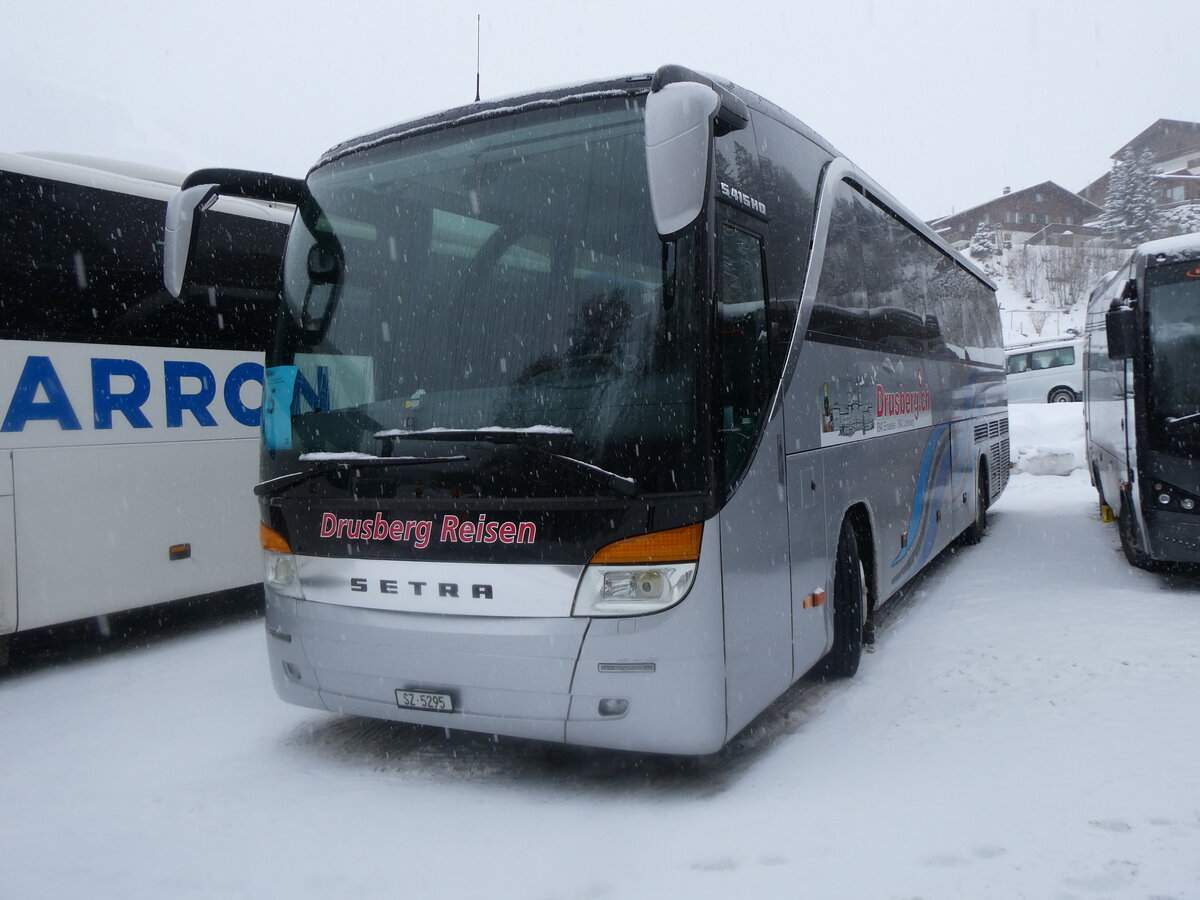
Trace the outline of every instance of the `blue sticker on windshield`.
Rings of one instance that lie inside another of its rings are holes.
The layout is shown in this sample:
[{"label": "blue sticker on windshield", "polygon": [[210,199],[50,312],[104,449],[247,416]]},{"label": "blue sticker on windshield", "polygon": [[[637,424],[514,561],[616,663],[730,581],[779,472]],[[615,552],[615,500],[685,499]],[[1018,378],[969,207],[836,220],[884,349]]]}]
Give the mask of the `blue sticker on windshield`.
[{"label": "blue sticker on windshield", "polygon": [[265,375],[266,386],[263,404],[263,432],[266,448],[271,451],[292,449],[291,408],[299,369],[295,366],[275,366],[267,369]]}]

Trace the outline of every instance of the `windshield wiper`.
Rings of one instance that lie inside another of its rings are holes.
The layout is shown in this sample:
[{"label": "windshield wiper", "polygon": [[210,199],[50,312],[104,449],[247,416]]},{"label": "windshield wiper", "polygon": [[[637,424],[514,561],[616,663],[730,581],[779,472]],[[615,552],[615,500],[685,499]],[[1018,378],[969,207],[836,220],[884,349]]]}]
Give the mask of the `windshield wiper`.
[{"label": "windshield wiper", "polygon": [[531,443],[510,442],[510,445],[525,451],[530,451],[543,458],[549,458],[568,465],[591,480],[624,496],[632,496],[638,493],[638,486],[633,478],[616,474],[581,460],[548,450]]},{"label": "windshield wiper", "polygon": [[253,491],[256,496],[273,496],[289,488],[335,471],[356,468],[374,467],[378,468],[464,461],[468,458],[463,455],[457,455],[422,457],[375,457],[374,456],[349,454],[329,454],[324,458],[315,460],[313,465],[303,471],[286,474],[254,485]]},{"label": "windshield wiper", "polygon": [[539,426],[524,428],[494,426],[473,429],[459,428],[431,428],[411,431],[398,429],[379,431],[374,434],[375,439],[383,441],[385,448],[389,448],[392,442],[398,440],[454,440],[475,442],[482,441],[497,444],[527,443],[530,438],[569,438],[573,436],[573,430],[551,426]]},{"label": "windshield wiper", "polygon": [[570,438],[574,433],[569,429],[546,426],[530,428],[432,429],[411,432],[398,430],[378,432],[374,437],[384,442],[384,452],[390,452],[395,440],[420,440],[457,441],[476,443],[489,443],[500,446],[516,448],[568,465],[591,480],[624,496],[633,496],[639,492],[635,479],[614,473],[587,462],[548,449],[535,442],[537,438]]}]

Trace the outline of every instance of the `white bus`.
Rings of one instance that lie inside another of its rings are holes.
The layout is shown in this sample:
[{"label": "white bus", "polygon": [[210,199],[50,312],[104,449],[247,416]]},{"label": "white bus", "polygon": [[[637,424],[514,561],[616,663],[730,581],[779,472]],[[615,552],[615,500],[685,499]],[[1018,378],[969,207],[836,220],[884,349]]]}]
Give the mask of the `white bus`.
[{"label": "white bus", "polygon": [[657,72],[471,105],[367,135],[330,150],[303,181],[224,171],[193,172],[169,213],[168,284],[186,286],[186,223],[212,193],[254,194],[299,202],[285,257],[285,303],[267,369],[261,496],[269,656],[276,689],[285,700],[331,711],[576,744],[696,755],[717,750],[810,668],[853,675],[877,608],[959,535],[978,541],[1009,470],[1003,348],[993,285],[972,265],[803,123],[754,94],[674,65]]},{"label": "white bus", "polygon": [[1009,347],[1006,351],[1008,402],[1060,403],[1076,402],[1082,399],[1083,387],[1083,339],[1060,338]]},{"label": "white bus", "polygon": [[1117,519],[1123,551],[1131,564],[1151,570],[1178,563],[1200,564],[1200,401],[1200,233],[1141,244],[1119,270],[1099,282],[1090,296],[1087,314],[1086,384],[1084,406],[1089,469],[1105,520]]},{"label": "white bus", "polygon": [[276,315],[282,253],[290,211],[243,201],[223,201],[198,234],[197,278],[192,291],[177,301],[161,287],[162,224],[167,198],[175,194],[182,176],[112,160],[0,154],[0,644],[5,651],[14,632],[252,584],[262,577],[256,554],[247,553],[244,517],[255,512],[250,490],[255,480],[265,346]]}]

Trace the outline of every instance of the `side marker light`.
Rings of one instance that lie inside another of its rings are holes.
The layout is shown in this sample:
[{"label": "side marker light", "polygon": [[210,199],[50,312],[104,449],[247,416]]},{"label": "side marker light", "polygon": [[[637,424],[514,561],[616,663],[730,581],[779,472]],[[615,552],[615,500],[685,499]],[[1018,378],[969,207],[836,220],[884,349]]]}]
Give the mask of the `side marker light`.
[{"label": "side marker light", "polygon": [[608,717],[612,717],[624,715],[628,711],[629,702],[627,699],[619,698],[604,698],[599,701],[598,708],[598,712],[601,716]]}]

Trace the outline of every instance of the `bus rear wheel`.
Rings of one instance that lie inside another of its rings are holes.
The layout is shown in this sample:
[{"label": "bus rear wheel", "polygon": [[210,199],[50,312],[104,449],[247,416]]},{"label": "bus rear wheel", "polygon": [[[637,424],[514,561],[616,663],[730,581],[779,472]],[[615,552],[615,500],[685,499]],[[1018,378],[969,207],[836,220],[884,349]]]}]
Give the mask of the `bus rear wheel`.
[{"label": "bus rear wheel", "polygon": [[1051,391],[1048,397],[1048,402],[1053,403],[1059,403],[1076,402],[1077,398],[1076,394],[1071,388],[1065,387],[1057,387]]},{"label": "bus rear wheel", "polygon": [[972,545],[979,544],[986,533],[987,527],[987,514],[989,491],[988,473],[986,467],[981,463],[977,477],[976,502],[976,514],[974,520],[963,533],[962,539],[965,544]]},{"label": "bus rear wheel", "polygon": [[833,589],[833,607],[834,633],[833,646],[819,666],[820,674],[832,677],[851,677],[856,673],[861,659],[868,601],[866,576],[854,528],[848,518],[843,521],[839,537]]}]

